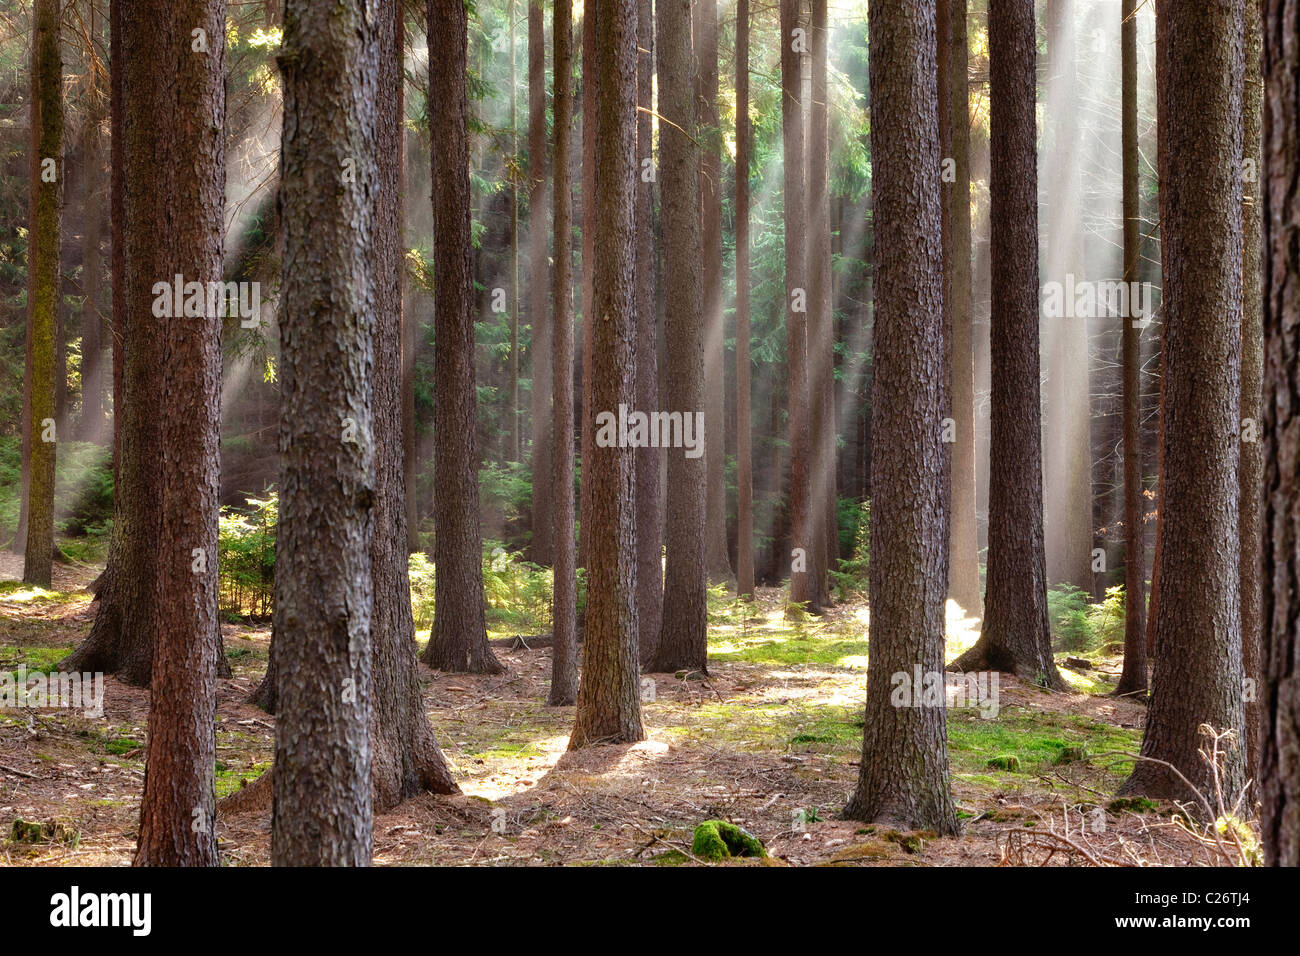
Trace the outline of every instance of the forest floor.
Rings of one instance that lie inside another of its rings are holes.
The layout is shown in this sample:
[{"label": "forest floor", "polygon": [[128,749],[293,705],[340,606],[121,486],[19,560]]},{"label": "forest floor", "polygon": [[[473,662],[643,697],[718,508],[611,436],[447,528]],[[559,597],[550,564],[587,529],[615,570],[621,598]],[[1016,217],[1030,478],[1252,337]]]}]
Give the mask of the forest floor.
[{"label": "forest floor", "polygon": [[[843,602],[822,619],[788,622],[780,590],[765,590],[748,606],[717,595],[712,603],[709,675],[654,674],[654,697],[644,703],[645,742],[565,752],[574,709],[546,706],[550,649],[495,649],[508,672],[495,677],[421,672],[427,711],[463,794],[415,798],[374,820],[376,865],[472,864],[693,865],[692,829],[705,819],[730,819],[763,840],[771,859],[733,861],[742,864],[923,866],[1115,862],[1182,865],[1212,862],[1211,853],[1181,828],[1171,805],[1113,799],[1133,761],[1111,753],[1138,751],[1144,707],[1103,695],[1117,675],[1118,660],[1095,660],[1085,672],[1062,670],[1073,689],[1054,693],[1001,674],[996,717],[982,704],[949,709],[949,754],[963,835],[943,838],[843,820],[839,814],[855,784],[861,747],[867,649],[865,604]],[[101,717],[70,709],[0,708],[0,865],[125,865],[135,845],[144,769],[148,692],[108,678]],[[13,580],[22,569],[4,554],[0,558],[0,671],[48,671],[88,633],[95,611],[87,586],[96,568],[57,566],[53,592],[30,589]],[[268,769],[273,753],[274,719],[245,701],[267,667],[268,628],[226,624],[222,634],[235,677],[219,682],[217,795],[224,798]],[[226,865],[266,865],[269,860],[270,813],[262,809],[220,815],[221,858]],[[950,658],[974,641],[979,625],[955,612],[949,618]],[[46,824],[39,838],[14,839],[19,820]]]}]

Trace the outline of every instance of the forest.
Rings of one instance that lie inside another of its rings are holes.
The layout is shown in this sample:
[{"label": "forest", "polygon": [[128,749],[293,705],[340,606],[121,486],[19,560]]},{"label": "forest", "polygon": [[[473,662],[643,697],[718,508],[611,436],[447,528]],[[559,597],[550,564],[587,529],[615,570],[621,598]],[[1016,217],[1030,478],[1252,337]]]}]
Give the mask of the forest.
[{"label": "forest", "polygon": [[[0,0],[0,867],[436,867],[1265,868],[1300,864],[1300,0]],[[51,926],[88,924],[75,885],[51,901]]]}]

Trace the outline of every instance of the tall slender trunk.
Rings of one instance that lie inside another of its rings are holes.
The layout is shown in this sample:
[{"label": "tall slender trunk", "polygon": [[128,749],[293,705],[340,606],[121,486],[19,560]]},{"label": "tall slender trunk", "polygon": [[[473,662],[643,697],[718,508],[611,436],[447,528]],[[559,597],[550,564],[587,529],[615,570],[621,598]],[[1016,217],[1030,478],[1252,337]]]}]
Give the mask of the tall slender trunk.
[{"label": "tall slender trunk", "polygon": [[600,78],[594,67],[598,17],[597,5],[594,1],[583,6],[581,70],[582,93],[581,210],[582,255],[581,259],[582,279],[581,320],[582,324],[580,429],[581,477],[579,507],[579,566],[588,567],[588,530],[591,514],[591,483],[587,479],[593,448],[594,426],[591,389],[594,316],[593,294],[595,243],[595,134],[596,128],[595,111]]},{"label": "tall slender trunk", "polygon": [[[1145,574],[1144,491],[1141,458],[1141,349],[1140,330],[1132,317],[1124,316],[1121,338],[1121,360],[1123,380],[1123,456],[1125,552],[1125,638],[1123,670],[1114,694],[1146,697],[1147,682]],[[1137,0],[1124,0],[1121,6],[1122,175],[1124,282],[1137,282],[1140,252],[1139,151],[1137,124]]]},{"label": "tall slender trunk", "polygon": [[704,344],[706,500],[705,529],[707,574],[712,583],[725,583],[733,577],[728,549],[725,483],[725,403],[723,287],[722,274],[722,224],[721,137],[717,105],[719,85],[718,60],[718,21],[717,0],[695,0],[693,12],[697,137],[701,143],[699,171],[699,191],[702,259],[699,266],[702,272],[702,296]]},{"label": "tall slender trunk", "polygon": [[739,596],[753,599],[755,591],[751,390],[750,328],[750,186],[749,181],[752,144],[752,129],[749,117],[749,0],[737,0],[736,53],[736,239],[736,257],[737,479],[737,572]]},{"label": "tall slender trunk", "polygon": [[551,564],[553,523],[551,482],[552,420],[552,320],[548,313],[550,294],[548,278],[547,207],[546,70],[544,17],[542,0],[530,0],[528,11],[528,43],[529,123],[528,127],[529,291],[528,315],[531,326],[532,433],[533,533],[531,545],[532,559],[539,564]]},{"label": "tall slender trunk", "polygon": [[[101,307],[103,280],[101,241],[102,237],[104,173],[102,159],[101,125],[103,114],[99,75],[92,64],[89,70],[89,83],[86,95],[86,115],[83,121],[84,180],[83,197],[85,212],[82,282],[83,301],[82,318],[82,407],[79,429],[81,439],[89,441],[103,441],[106,409],[105,396],[105,375],[104,320]],[[89,12],[89,33],[92,43],[98,44],[100,37],[100,22],[93,4]]]},{"label": "tall slender trunk", "polygon": [[435,618],[422,660],[432,668],[456,672],[499,673],[504,670],[487,643],[482,574],[482,547],[479,512],[473,278],[471,267],[467,68],[467,14],[462,0],[429,0],[429,41],[446,55],[430,57],[430,110],[435,248],[435,378],[438,384],[434,408]]},{"label": "tall slender trunk", "polygon": [[28,235],[29,290],[28,294],[26,439],[27,447],[26,513],[23,582],[49,588],[51,583],[54,542],[54,510],[58,368],[56,358],[61,294],[59,273],[63,159],[62,61],[59,45],[60,3],[56,0],[39,0],[35,8],[31,81],[31,189],[34,196]]},{"label": "tall slender trunk", "polygon": [[[152,596],[146,611],[154,638],[146,768],[136,865],[181,866],[218,864],[215,824],[215,741],[216,681],[222,644],[217,613],[221,317],[207,312],[197,321],[188,308],[158,316],[153,283],[180,273],[187,283],[223,280],[225,164],[223,125],[225,118],[224,58],[225,0],[145,0],[131,8],[152,28],[125,32],[125,114],[131,118],[125,158],[132,196],[126,225],[127,299],[144,333],[154,340],[154,363],[139,373],[153,377],[164,402],[141,411],[155,420],[162,462],[148,460],[148,467],[159,469],[158,496],[146,505],[157,512],[157,536],[147,543],[158,551],[152,573],[141,584]],[[206,49],[196,50],[192,30],[202,30]]]},{"label": "tall slender trunk", "polygon": [[[617,416],[619,407],[634,401],[636,358],[635,242],[637,12],[636,0],[597,0],[596,70],[601,79],[595,114],[596,250],[593,307],[600,320],[593,323],[592,398],[596,417]],[[584,631],[582,669],[569,750],[602,743],[634,742],[643,739],[638,675],[634,463],[631,449],[593,440],[589,477],[591,484],[589,542],[589,598]]]},{"label": "tall slender trunk", "polygon": [[1157,4],[1157,82],[1161,85],[1159,143],[1165,365],[1162,444],[1162,549],[1159,561],[1160,597],[1155,637],[1156,651],[1142,757],[1120,791],[1188,800],[1187,788],[1163,762],[1171,765],[1205,794],[1218,785],[1230,804],[1242,790],[1244,762],[1240,746],[1227,748],[1212,785],[1212,770],[1201,758],[1202,726],[1244,733],[1241,638],[1239,512],[1242,195],[1240,111],[1242,107],[1244,0],[1206,6],[1161,0]]},{"label": "tall slender trunk", "polygon": [[828,176],[829,153],[828,126],[829,107],[828,70],[829,31],[826,0],[811,0],[811,99],[808,150],[808,276],[809,324],[808,339],[810,418],[810,514],[812,545],[809,560],[817,607],[829,605],[830,599],[828,587],[833,545],[837,538],[833,380],[834,341],[831,290],[831,239]]},{"label": "tall slender trunk", "polygon": [[[509,181],[510,255],[510,273],[511,301],[509,327],[510,331],[510,345],[508,361],[509,391],[509,416],[507,460],[515,462],[520,461],[519,419],[521,414],[519,395],[519,319],[520,305],[519,282],[519,194],[517,173],[512,168],[508,172]],[[507,6],[509,74],[509,116],[511,163],[518,164],[517,95],[516,47],[515,42],[516,0],[508,0]]]},{"label": "tall slender trunk", "polygon": [[790,603],[806,605],[813,613],[820,610],[811,552],[814,546],[811,531],[810,438],[808,434],[809,400],[808,365],[808,329],[809,285],[807,270],[807,214],[805,172],[805,121],[802,97],[802,74],[803,44],[799,0],[780,0],[783,171],[785,230],[784,242],[789,472],[788,494],[791,534]]},{"label": "tall slender trunk", "polygon": [[[656,49],[659,90],[661,207],[665,276],[670,278],[665,287],[665,407],[689,416],[704,411],[704,335],[700,275],[701,247],[698,195],[698,150],[690,67],[692,52],[690,0],[656,0]],[[671,507],[666,508],[666,547],[662,626],[655,654],[647,670],[707,669],[707,589],[705,554],[706,469],[704,459],[686,457],[684,448],[667,452],[667,489],[672,489]]]},{"label": "tall slender trunk", "polygon": [[573,122],[572,0],[555,0],[553,13],[554,73],[554,178],[553,183],[554,271],[552,298],[554,416],[553,420],[552,490],[553,622],[553,649],[552,676],[548,702],[553,705],[567,705],[575,702],[578,683],[576,627],[576,582],[574,526],[574,433],[572,246],[572,200],[570,162]]},{"label": "tall slender trunk", "polygon": [[[656,176],[646,174],[654,170],[653,133],[654,29],[652,0],[638,0],[637,133],[636,307],[637,327],[636,408],[647,413],[659,408],[658,324],[655,303],[654,187]],[[663,586],[663,503],[659,476],[664,462],[662,449],[646,447],[635,450],[637,525],[638,646],[641,663],[649,664],[657,647],[662,618]]]},{"label": "tall slender trunk", "polygon": [[1035,136],[1035,26],[1032,0],[998,0],[989,6],[991,196],[991,372],[992,378],[988,564],[983,629],[978,642],[951,666],[957,670],[998,669],[1053,688],[1063,686],[1051,652],[1048,624],[1043,529],[1042,435],[1040,426],[1037,183]]},{"label": "tall slender trunk", "polygon": [[872,460],[871,565],[870,569],[871,643],[862,755],[858,785],[845,812],[851,818],[957,834],[958,824],[949,782],[945,703],[923,702],[923,687],[911,686],[910,706],[897,706],[898,674],[943,684],[946,528],[943,507],[943,411],[942,274],[931,266],[942,258],[940,170],[934,0],[873,5],[869,25],[872,127],[875,307],[872,424],[877,448]]},{"label": "tall slender trunk", "polygon": [[373,421],[374,425],[374,498],[371,570],[373,605],[371,620],[372,674],[371,769],[374,811],[382,812],[421,792],[452,793],[459,792],[425,713],[417,669],[415,634],[410,595],[408,538],[406,523],[402,392],[403,378],[403,240],[404,152],[403,147],[405,19],[401,0],[382,0],[378,22],[378,107],[376,111],[374,219],[370,252],[374,303]]}]

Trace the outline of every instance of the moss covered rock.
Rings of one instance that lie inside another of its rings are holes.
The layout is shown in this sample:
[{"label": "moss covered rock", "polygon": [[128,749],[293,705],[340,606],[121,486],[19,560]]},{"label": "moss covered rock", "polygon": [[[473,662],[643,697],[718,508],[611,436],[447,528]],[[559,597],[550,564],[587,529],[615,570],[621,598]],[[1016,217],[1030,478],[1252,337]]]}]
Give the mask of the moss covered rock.
[{"label": "moss covered rock", "polygon": [[761,842],[751,834],[734,824],[719,820],[709,820],[698,825],[695,830],[692,845],[692,855],[704,860],[720,860],[732,857],[766,857],[767,854]]}]

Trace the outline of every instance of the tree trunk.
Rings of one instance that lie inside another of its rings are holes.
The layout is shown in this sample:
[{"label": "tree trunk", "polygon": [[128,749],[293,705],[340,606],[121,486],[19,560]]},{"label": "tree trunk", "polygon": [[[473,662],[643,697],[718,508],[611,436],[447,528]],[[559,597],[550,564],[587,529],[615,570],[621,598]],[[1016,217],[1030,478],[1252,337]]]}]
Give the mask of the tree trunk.
[{"label": "tree trunk", "polygon": [[717,104],[719,83],[718,64],[718,23],[717,0],[695,0],[693,11],[693,40],[697,118],[696,137],[702,145],[699,154],[699,192],[702,258],[696,267],[702,271],[702,297],[704,340],[706,503],[705,525],[706,569],[711,583],[727,583],[732,577],[727,541],[725,480],[723,322],[721,138]]},{"label": "tree trunk", "polygon": [[581,321],[582,325],[580,426],[581,479],[579,493],[579,540],[578,565],[589,568],[588,528],[590,523],[591,484],[588,478],[594,432],[591,389],[594,312],[593,301],[595,213],[595,110],[600,78],[594,67],[598,15],[597,4],[593,1],[590,5],[583,3],[581,70],[582,93],[581,210],[582,255],[581,260]]},{"label": "tree trunk", "polygon": [[[136,866],[211,866],[219,863],[215,825],[215,744],[216,678],[221,645],[218,615],[218,567],[219,449],[221,374],[221,317],[206,311],[198,321],[190,314],[157,315],[153,285],[161,277],[181,274],[187,282],[219,282],[223,277],[225,171],[224,0],[146,0],[131,9],[152,27],[124,34],[125,108],[130,125],[125,158],[132,196],[126,225],[127,299],[144,333],[153,340],[156,363],[136,371],[155,378],[162,401],[141,411],[155,421],[162,460],[146,459],[147,467],[159,470],[159,496],[144,503],[157,513],[157,535],[147,543],[159,551],[151,574],[140,584],[152,597],[145,611],[154,646],[146,766]],[[204,31],[205,50],[195,50],[195,29]]]},{"label": "tree trunk", "polygon": [[[638,0],[637,131],[636,310],[637,314],[636,408],[647,413],[659,408],[658,320],[655,305],[654,176],[646,173],[654,169],[653,135],[654,25],[651,0]],[[664,453],[660,448],[643,447],[634,451],[636,495],[638,648],[641,664],[649,664],[657,647],[662,618],[663,588],[663,507],[660,480]]]},{"label": "tree trunk", "polygon": [[851,818],[954,835],[959,829],[948,777],[945,698],[924,700],[922,687],[912,687],[906,706],[897,706],[898,674],[910,680],[917,671],[943,689],[946,519],[942,505],[943,457],[942,432],[942,273],[932,267],[942,256],[934,0],[917,0],[911,4],[873,5],[869,22],[872,128],[875,307],[872,427],[878,453],[873,455],[870,588],[870,655],[862,757],[857,788],[844,813]]},{"label": "tree trunk", "polygon": [[[510,264],[511,305],[509,327],[510,331],[509,368],[509,414],[507,460],[514,462],[520,461],[519,420],[521,412],[519,398],[519,317],[520,305],[519,282],[519,226],[517,173],[509,168]],[[507,8],[509,73],[510,162],[518,164],[517,103],[517,88],[515,36],[516,8],[515,0],[508,0]]]},{"label": "tree trunk", "polygon": [[950,7],[949,111],[950,153],[954,166],[954,182],[945,186],[950,204],[951,268],[947,299],[952,335],[950,347],[951,411],[956,436],[951,448],[948,594],[970,616],[981,617],[982,603],[979,585],[979,548],[976,504],[973,310],[972,303],[969,139],[970,135],[967,21],[967,0],[946,0]]},{"label": "tree trunk", "polygon": [[[1240,626],[1239,467],[1242,215],[1241,130],[1244,1],[1206,6],[1160,0],[1157,9],[1157,82],[1161,84],[1159,142],[1164,317],[1163,532],[1155,661],[1142,756],[1171,764],[1204,793],[1212,793],[1211,770],[1201,758],[1201,725],[1242,734],[1244,720]],[[1188,800],[1186,786],[1163,764],[1142,761],[1120,791]],[[1223,755],[1218,784],[1230,806],[1244,786],[1242,751],[1238,745]]]},{"label": "tree trunk", "polygon": [[[637,13],[636,0],[597,0],[596,70],[601,79],[596,109],[594,186],[597,192],[594,313],[591,393],[595,416],[617,415],[619,407],[633,405],[636,365],[635,230]],[[589,561],[588,604],[584,631],[582,672],[569,750],[602,743],[634,742],[643,739],[638,676],[634,467],[632,449],[593,441],[589,477],[591,483]]]},{"label": "tree trunk", "polygon": [[402,238],[404,74],[403,66],[405,23],[401,1],[384,0],[378,25],[378,99],[375,159],[378,187],[374,196],[375,219],[370,253],[374,292],[374,330],[373,413],[375,444],[375,487],[371,557],[373,608],[371,623],[373,706],[371,732],[373,803],[376,813],[388,810],[410,797],[425,791],[444,794],[460,792],[436,742],[424,706],[418,675],[408,569],[401,389],[403,379],[401,354],[403,250]]},{"label": "tree trunk", "polygon": [[783,167],[785,230],[786,359],[788,367],[789,509],[791,532],[790,603],[806,605],[811,612],[820,612],[814,566],[810,558],[812,551],[808,419],[809,391],[807,353],[807,318],[809,285],[807,274],[807,211],[805,181],[805,120],[802,99],[802,56],[806,43],[800,40],[800,0],[781,0],[780,7]]},{"label": "tree trunk", "polygon": [[1296,773],[1295,755],[1300,752],[1300,636],[1295,625],[1300,615],[1300,483],[1300,255],[1296,254],[1300,237],[1300,105],[1300,47],[1294,42],[1300,26],[1300,10],[1294,0],[1266,0],[1264,47],[1266,102],[1263,139],[1264,214],[1264,435],[1263,602],[1265,680],[1261,705],[1260,768],[1262,814],[1261,825],[1266,861],[1273,866],[1300,866],[1300,774]]},{"label": "tree trunk", "polygon": [[275,610],[280,702],[273,772],[272,860],[275,865],[368,865],[372,848],[372,549],[375,503],[384,486],[377,481],[372,376],[375,358],[376,260],[386,253],[370,251],[380,224],[373,197],[383,190],[384,169],[376,173],[379,29],[358,2],[323,7],[308,0],[287,0],[280,61],[285,101],[280,173],[281,222],[284,233],[281,310],[280,510],[276,546]]},{"label": "tree trunk", "polygon": [[548,314],[549,287],[548,283],[546,115],[544,11],[541,0],[530,0],[528,16],[529,130],[528,164],[529,172],[529,318],[531,325],[532,434],[533,534],[531,545],[532,561],[544,565],[552,563],[552,532],[553,528],[551,479],[552,419],[552,321]]},{"label": "tree trunk", "polygon": [[[134,686],[150,686],[157,635],[153,588],[161,573],[157,543],[163,534],[159,507],[164,491],[162,471],[156,466],[164,457],[163,421],[156,411],[166,403],[163,378],[158,374],[167,361],[160,325],[152,314],[153,286],[160,276],[180,272],[165,264],[171,260],[130,259],[127,254],[132,229],[153,239],[143,239],[154,256],[158,224],[128,202],[127,195],[139,192],[144,203],[158,192],[157,172],[151,160],[139,160],[134,167],[127,151],[128,131],[156,113],[156,103],[129,109],[125,73],[133,69],[152,84],[156,63],[134,63],[127,46],[126,10],[116,2],[110,9],[113,135],[111,150],[114,377],[114,520],[105,569],[96,597],[97,611],[89,636],[58,665],[63,672],[105,671]],[[218,678],[231,676],[218,627],[209,632],[213,642]],[[127,321],[127,302],[136,302],[134,320]],[[186,29],[187,45],[193,44],[192,26]],[[184,154],[186,169],[193,164],[189,154]],[[128,286],[139,290],[131,300]],[[212,279],[222,278],[220,267]]]},{"label": "tree trunk", "polygon": [[828,66],[829,32],[826,0],[811,0],[812,83],[811,88],[810,131],[808,146],[809,197],[808,296],[810,309],[808,338],[811,456],[810,518],[813,544],[808,558],[817,607],[830,604],[828,585],[837,533],[833,391],[834,346],[831,289],[831,238],[828,181],[829,146],[828,139]]},{"label": "tree trunk", "polygon": [[[691,0],[660,0],[656,12],[657,67],[660,123],[661,208],[666,289],[666,375],[665,408],[687,415],[704,410],[704,334],[700,278],[701,246],[698,195],[698,147],[691,82]],[[667,453],[667,489],[672,489],[671,504],[666,510],[666,553],[662,624],[657,649],[646,669],[661,672],[689,669],[703,671],[707,668],[707,586],[705,557],[706,459],[686,457],[684,449],[672,448]]]},{"label": "tree trunk", "polygon": [[29,228],[29,275],[27,353],[28,410],[26,418],[28,448],[23,583],[50,588],[54,547],[54,503],[57,436],[55,427],[58,386],[56,356],[61,295],[59,270],[63,161],[62,61],[59,45],[60,3],[56,0],[39,0],[35,8],[31,85],[31,188],[35,196]]},{"label": "tree trunk", "polygon": [[574,526],[574,426],[572,266],[572,199],[570,172],[573,113],[572,0],[555,0],[553,19],[554,123],[555,127],[553,201],[554,236],[553,329],[553,422],[552,489],[553,623],[552,676],[548,703],[559,706],[575,703],[578,683],[576,628],[576,582]]},{"label": "tree trunk", "polygon": [[1262,544],[1261,494],[1263,465],[1262,448],[1257,432],[1262,413],[1262,368],[1263,362],[1261,248],[1262,232],[1260,188],[1262,162],[1261,139],[1263,84],[1260,70],[1262,50],[1261,0],[1245,0],[1245,80],[1243,86],[1243,154],[1254,174],[1249,182],[1243,182],[1242,235],[1241,430],[1240,457],[1240,591],[1243,674],[1255,691],[1245,702],[1245,742],[1247,777],[1258,781],[1259,708],[1257,691],[1262,683],[1261,654],[1262,631],[1261,606],[1262,594],[1260,573]]},{"label": "tree trunk", "polygon": [[[1124,316],[1121,340],[1121,362],[1123,378],[1123,426],[1125,566],[1125,640],[1123,670],[1114,694],[1145,698],[1147,688],[1147,666],[1145,624],[1145,578],[1144,489],[1141,458],[1141,351],[1140,330],[1131,316]],[[1139,159],[1137,100],[1137,61],[1136,0],[1124,0],[1121,9],[1122,75],[1122,166],[1124,282],[1137,282],[1140,252]]]},{"label": "tree trunk", "polygon": [[482,574],[482,550],[479,515],[473,293],[471,262],[467,121],[467,16],[462,0],[429,0],[429,35],[447,55],[430,57],[430,110],[432,137],[433,209],[435,244],[435,378],[439,386],[435,395],[434,420],[435,619],[423,659],[429,667],[453,672],[500,673],[504,670],[487,643]]},{"label": "tree trunk", "polygon": [[[98,76],[93,67],[89,70],[89,86],[87,90],[87,112],[83,121],[84,179],[83,199],[85,212],[82,282],[83,301],[82,318],[82,410],[78,426],[82,440],[99,442],[104,441],[105,405],[105,353],[103,332],[105,325],[101,309],[103,276],[101,246],[103,211],[103,170],[101,140],[102,105]],[[100,25],[93,3],[89,12],[89,35],[96,44],[100,38]]]},{"label": "tree trunk", "polygon": [[736,53],[736,173],[736,280],[737,456],[737,562],[738,596],[753,599],[755,592],[751,386],[750,331],[750,168],[752,145],[752,129],[749,118],[749,0],[737,0]]},{"label": "tree trunk", "polygon": [[998,669],[1050,687],[1062,687],[1051,651],[1048,625],[1043,527],[1039,368],[1037,194],[1035,134],[1035,26],[1032,0],[1008,0],[990,5],[989,15],[991,184],[990,200],[992,292],[991,309],[991,360],[992,380],[988,567],[983,630],[977,643],[951,666],[958,671]]}]

